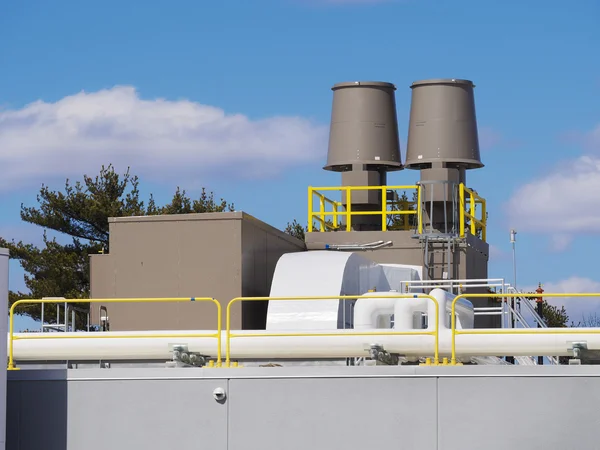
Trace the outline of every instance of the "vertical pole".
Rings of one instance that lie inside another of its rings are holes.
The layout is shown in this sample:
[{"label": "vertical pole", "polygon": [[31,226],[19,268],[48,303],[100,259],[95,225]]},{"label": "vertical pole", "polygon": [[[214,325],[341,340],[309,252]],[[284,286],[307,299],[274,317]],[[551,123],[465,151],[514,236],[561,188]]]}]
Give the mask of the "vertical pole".
[{"label": "vertical pole", "polygon": [[462,182],[459,186],[459,201],[460,215],[459,213],[460,219],[460,224],[459,229],[461,238],[464,238],[465,234],[465,211],[466,207],[465,202],[464,188],[465,188]]},{"label": "vertical pole", "polygon": [[[513,286],[516,293],[517,285],[516,256],[516,230],[511,229],[510,234],[510,241],[512,246],[513,266]],[[510,324],[511,328],[515,329],[515,320],[514,313],[516,306],[516,299],[513,295],[510,299],[511,315],[510,313],[511,320]],[[507,362],[510,362],[514,364],[514,357],[512,356],[507,357]]]},{"label": "vertical pole", "polygon": [[[541,302],[537,302],[537,312],[541,319],[543,319],[543,303]],[[543,356],[538,356],[538,365],[544,365]],[[541,325],[538,321],[538,328],[541,328]]]},{"label": "vertical pole", "polygon": [[[517,279],[516,256],[516,234],[517,234],[516,230],[512,229],[510,233],[510,239],[512,246],[513,268],[513,286],[516,292],[517,288]],[[516,306],[515,303],[515,297],[511,297],[511,306],[514,312]],[[513,315],[511,325],[513,329],[515,326],[514,313]]]},{"label": "vertical pole", "polygon": [[511,228],[510,235],[510,241],[512,245],[513,267],[513,286],[516,290],[517,288],[517,279],[516,258],[516,234],[517,234],[516,230],[512,229]]}]

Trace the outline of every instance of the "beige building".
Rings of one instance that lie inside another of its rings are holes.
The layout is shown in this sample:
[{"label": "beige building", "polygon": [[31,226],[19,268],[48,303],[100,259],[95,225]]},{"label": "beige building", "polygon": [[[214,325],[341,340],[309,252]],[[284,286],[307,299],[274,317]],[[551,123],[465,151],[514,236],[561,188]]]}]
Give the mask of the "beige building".
[{"label": "beige building", "polygon": [[[219,300],[223,308],[223,327],[225,316],[225,305],[233,298],[241,296],[268,296],[275,266],[283,253],[306,250],[304,243],[243,212],[226,212],[165,216],[111,218],[109,222],[110,240],[109,253],[91,256],[91,298],[172,297],[213,297]],[[216,323],[216,307],[209,303],[128,303],[92,304],[92,323],[99,324],[99,306],[107,307],[111,330],[215,329]],[[265,328],[266,302],[247,302],[239,305],[232,311],[232,327],[248,329]]]}]

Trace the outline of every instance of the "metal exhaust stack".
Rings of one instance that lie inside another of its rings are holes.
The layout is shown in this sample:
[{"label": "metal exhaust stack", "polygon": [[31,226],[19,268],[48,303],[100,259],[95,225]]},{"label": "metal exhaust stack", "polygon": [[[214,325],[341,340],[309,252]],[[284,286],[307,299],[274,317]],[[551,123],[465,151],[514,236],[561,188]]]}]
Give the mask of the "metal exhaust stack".
[{"label": "metal exhaust stack", "polygon": [[458,220],[457,213],[457,185],[466,181],[465,170],[484,167],[480,157],[474,96],[472,81],[459,79],[433,79],[414,82],[411,87],[412,93],[406,163],[407,168],[420,170],[426,224],[432,232],[443,235],[454,234]]},{"label": "metal exhaust stack", "polygon": [[[331,171],[342,172],[342,186],[386,186],[387,171],[402,170],[395,98],[395,87],[392,83],[371,81],[342,82],[331,87],[334,93],[333,100],[327,163],[323,169]],[[383,201],[380,190],[365,190],[351,193],[351,207],[353,211],[370,211],[381,210]],[[352,227],[353,231],[381,230],[381,216],[371,215],[367,216],[353,216]],[[342,201],[346,206],[347,200],[344,194]]]}]

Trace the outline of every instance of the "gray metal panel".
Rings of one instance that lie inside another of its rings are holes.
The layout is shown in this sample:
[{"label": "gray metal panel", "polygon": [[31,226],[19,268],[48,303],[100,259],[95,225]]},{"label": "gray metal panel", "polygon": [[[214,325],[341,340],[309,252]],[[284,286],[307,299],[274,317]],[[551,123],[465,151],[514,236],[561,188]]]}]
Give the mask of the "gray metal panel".
[{"label": "gray metal panel", "polygon": [[155,450],[175,448],[183,450],[206,448],[213,450],[227,450],[227,405],[214,400],[213,391],[217,386],[227,390],[227,380],[131,380],[32,381],[10,382],[7,450],[38,450],[42,449],[71,450]]},{"label": "gray metal panel", "polygon": [[598,405],[600,401],[600,378],[570,377],[510,377],[498,378],[471,377],[467,378],[440,378],[438,386],[439,398],[439,450],[451,450],[562,449],[595,450],[599,449],[598,428]]},{"label": "gray metal panel", "polygon": [[[66,379],[56,381],[34,381],[10,382],[8,386],[7,419],[7,431],[6,450],[30,450],[49,449],[64,450],[68,449],[67,434],[68,426],[67,383]],[[88,403],[87,408],[93,408],[93,395],[88,394],[87,399]],[[89,446],[83,447],[92,450]]]},{"label": "gray metal panel", "polygon": [[201,447],[213,450],[227,450],[227,405],[216,401],[213,397],[213,390],[218,387],[227,388],[227,380],[171,380],[167,381],[145,380],[141,381],[82,381],[69,383],[69,421],[68,436],[69,450],[115,450],[152,449],[161,450],[175,448],[182,450],[196,450]]},{"label": "gray metal panel", "polygon": [[457,163],[469,168],[478,168],[483,166],[480,158],[480,154],[473,88],[474,84],[470,80],[448,79],[436,79],[415,82],[412,86],[412,95],[406,159],[405,164],[407,168],[419,168],[430,167],[434,163]]},{"label": "gray metal panel", "polygon": [[356,378],[348,379],[300,379],[243,380],[229,380],[229,450],[244,450],[248,449],[277,450],[399,448],[432,450],[437,448],[437,417],[436,380],[411,378],[399,379]]},{"label": "gray metal panel", "polygon": [[334,85],[332,89],[334,91],[330,130],[328,157],[325,170],[344,171],[352,170],[352,164],[367,164],[390,170],[402,169],[395,98],[395,87],[392,83],[365,81],[361,82],[347,82]]}]

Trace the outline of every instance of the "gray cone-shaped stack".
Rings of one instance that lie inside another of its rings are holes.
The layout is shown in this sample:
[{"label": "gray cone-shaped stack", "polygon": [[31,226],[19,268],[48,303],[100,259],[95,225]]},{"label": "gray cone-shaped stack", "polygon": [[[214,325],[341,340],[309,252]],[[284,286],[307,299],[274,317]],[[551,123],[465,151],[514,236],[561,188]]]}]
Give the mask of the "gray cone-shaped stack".
[{"label": "gray cone-shaped stack", "polygon": [[395,87],[392,83],[372,81],[358,81],[338,83],[332,89],[334,93],[331,118],[328,154],[327,162],[324,169],[334,171],[343,172],[353,170],[352,166],[359,164],[365,165],[364,170],[380,170],[389,171],[402,169],[395,99]]},{"label": "gray cone-shaped stack", "polygon": [[459,79],[433,79],[414,82],[411,87],[412,95],[405,167],[413,169],[422,169],[438,165],[471,169],[483,167],[480,157],[474,96],[472,81]]}]

